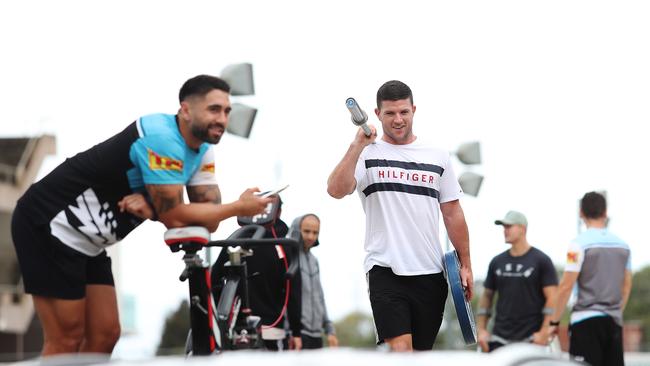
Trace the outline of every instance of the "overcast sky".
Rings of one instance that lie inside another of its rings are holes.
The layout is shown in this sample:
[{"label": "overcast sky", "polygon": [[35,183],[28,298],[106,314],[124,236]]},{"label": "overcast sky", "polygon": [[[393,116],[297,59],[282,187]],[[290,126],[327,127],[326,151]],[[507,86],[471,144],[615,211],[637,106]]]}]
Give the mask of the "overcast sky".
[{"label": "overcast sky", "polygon": [[[250,140],[227,135],[216,148],[217,171],[225,202],[234,200],[249,185],[265,190],[287,183],[283,216],[287,223],[305,212],[315,212],[322,218],[321,246],[317,248],[330,315],[336,320],[353,310],[369,311],[362,265],[364,218],[357,194],[336,201],[326,194],[326,178],[346,150],[355,133],[343,101],[352,95],[371,116],[376,90],[385,81],[398,78],[411,86],[416,106],[414,134],[452,152],[463,142],[480,140],[484,163],[470,169],[485,176],[480,195],[461,199],[470,230],[474,277],[484,278],[490,258],[504,250],[502,230],[492,223],[512,208],[524,212],[530,221],[528,240],[561,265],[568,241],[577,234],[578,199],[588,190],[606,190],[610,201],[611,229],[630,243],[634,270],[650,264],[646,224],[650,199],[645,189],[649,177],[646,123],[650,120],[650,4],[642,1],[474,1],[452,2],[392,1],[84,1],[24,1],[0,2],[0,98],[4,106],[3,137],[51,133],[57,137],[58,154],[46,161],[42,175],[66,158],[113,135],[141,115],[159,112],[176,113],[178,88],[188,78],[200,73],[218,74],[228,63],[253,63],[257,95],[237,100],[260,108]],[[121,340],[116,352],[121,357],[150,354],[156,346],[163,318],[186,295],[186,285],[176,279],[182,268],[181,255],[169,253],[162,240],[163,226],[148,222],[120,244],[116,270],[119,293],[136,297],[136,334]],[[224,222],[213,237],[224,238],[237,226],[233,219]],[[455,161],[457,174],[471,168]]]}]

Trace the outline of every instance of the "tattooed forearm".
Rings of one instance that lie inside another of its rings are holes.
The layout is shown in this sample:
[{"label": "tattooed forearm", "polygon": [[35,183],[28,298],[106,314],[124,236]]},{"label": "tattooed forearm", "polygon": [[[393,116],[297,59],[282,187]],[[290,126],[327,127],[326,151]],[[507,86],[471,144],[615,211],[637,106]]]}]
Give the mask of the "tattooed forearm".
[{"label": "tattooed forearm", "polygon": [[196,186],[188,186],[187,191],[190,202],[211,202],[217,204],[221,204],[221,195],[220,190],[218,185],[200,185]]},{"label": "tattooed forearm", "polygon": [[169,187],[164,185],[149,185],[148,189],[157,213],[160,215],[165,213],[169,211],[175,207],[183,203],[183,194],[182,187],[179,189],[169,189]]}]

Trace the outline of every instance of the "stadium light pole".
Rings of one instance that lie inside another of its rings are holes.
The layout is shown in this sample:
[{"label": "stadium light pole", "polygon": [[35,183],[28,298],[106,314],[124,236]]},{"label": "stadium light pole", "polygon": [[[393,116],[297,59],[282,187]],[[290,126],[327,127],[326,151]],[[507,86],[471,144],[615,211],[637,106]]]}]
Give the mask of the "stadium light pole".
[{"label": "stadium light pole", "polygon": [[[469,142],[460,145],[455,154],[460,162],[466,165],[477,165],[481,164],[480,142]],[[481,175],[470,171],[466,171],[461,174],[458,179],[462,189],[466,193],[474,197],[478,196],[479,191],[484,177]]]},{"label": "stadium light pole", "polygon": [[[454,153],[458,160],[464,165],[473,166],[478,165],[482,162],[479,142],[468,142],[460,145]],[[454,307],[449,298],[447,298],[445,309],[443,316],[443,322],[445,323],[444,336],[444,343],[446,349],[456,348],[455,343],[452,339],[453,334],[460,333],[458,322],[454,322],[450,312],[455,311]],[[471,171],[465,171],[458,176],[459,183],[464,193],[474,197],[478,196],[484,177],[470,170]],[[451,243],[447,232],[445,230],[445,235],[446,253],[451,249]]]},{"label": "stadium light pole", "polygon": [[[252,63],[240,63],[229,65],[223,68],[219,76],[228,83],[230,87],[230,94],[235,101],[231,105],[232,108],[229,117],[228,125],[226,131],[231,134],[248,139],[251,133],[257,112],[256,108],[249,106],[245,104],[236,102],[237,97],[246,96],[251,96],[255,94],[253,71]],[[211,247],[206,249],[206,261],[212,265]]]},{"label": "stadium light pole", "polygon": [[[480,150],[480,142],[468,142],[460,145],[454,154],[463,165],[478,165],[482,162]],[[458,180],[463,192],[473,197],[477,197],[479,193],[484,177],[481,175],[471,171],[465,171],[459,175]],[[447,233],[445,233],[446,245],[446,251],[450,251],[450,241]]]},{"label": "stadium light pole", "polygon": [[[454,154],[461,163],[468,166],[480,165],[482,161],[480,146],[480,142],[476,141],[461,144],[457,149]],[[479,193],[484,177],[481,175],[470,170],[471,171],[465,171],[458,176],[459,183],[463,192],[473,197],[477,197]],[[450,241],[448,235],[446,235],[446,250],[450,251]]]},{"label": "stadium light pole", "polygon": [[[245,96],[250,96],[255,94],[253,72],[251,63],[240,63],[226,66],[222,71],[220,75],[231,87],[230,95],[234,97]],[[229,118],[227,132],[240,137],[249,138],[254,122],[257,113],[257,109],[242,103],[234,102],[232,108]]]},{"label": "stadium light pole", "polygon": [[[468,142],[460,145],[454,154],[462,164],[466,165],[478,165],[481,163],[480,144],[479,142]],[[484,177],[481,175],[468,170],[459,175],[458,180],[459,183],[463,192],[474,197],[477,197]],[[451,249],[450,240],[447,232],[445,230],[445,251],[447,252]]]}]

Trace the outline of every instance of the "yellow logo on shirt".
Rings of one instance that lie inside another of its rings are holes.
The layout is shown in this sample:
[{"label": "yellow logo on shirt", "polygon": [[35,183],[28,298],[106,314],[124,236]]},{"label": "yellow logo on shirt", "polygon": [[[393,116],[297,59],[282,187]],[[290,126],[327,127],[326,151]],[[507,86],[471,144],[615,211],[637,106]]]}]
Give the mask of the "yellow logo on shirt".
[{"label": "yellow logo on shirt", "polygon": [[183,171],[183,161],[169,157],[162,156],[156,153],[150,149],[148,149],[148,154],[149,166],[151,170],[168,170]]},{"label": "yellow logo on shirt", "polygon": [[202,165],[200,169],[201,172],[205,172],[214,173],[215,171],[215,166],[214,162],[212,163],[210,163]]}]

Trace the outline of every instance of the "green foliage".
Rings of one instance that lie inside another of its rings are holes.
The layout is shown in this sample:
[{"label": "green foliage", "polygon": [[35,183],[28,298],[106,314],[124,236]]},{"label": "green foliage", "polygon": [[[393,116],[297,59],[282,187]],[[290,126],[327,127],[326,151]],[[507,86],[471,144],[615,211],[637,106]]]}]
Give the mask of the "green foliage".
[{"label": "green foliage", "polygon": [[180,305],[178,309],[169,315],[166,320],[160,343],[156,352],[157,355],[180,355],[184,354],[186,340],[190,326],[189,315],[189,304],[187,300],[184,300]]},{"label": "green foliage", "polygon": [[374,324],[371,315],[361,312],[352,312],[340,320],[335,323],[336,333],[341,347],[362,348],[376,348]]},{"label": "green foliage", "polygon": [[628,303],[624,312],[624,317],[625,321],[639,322],[643,328],[642,351],[650,351],[650,278],[650,266],[646,266],[633,274],[632,287]]}]

